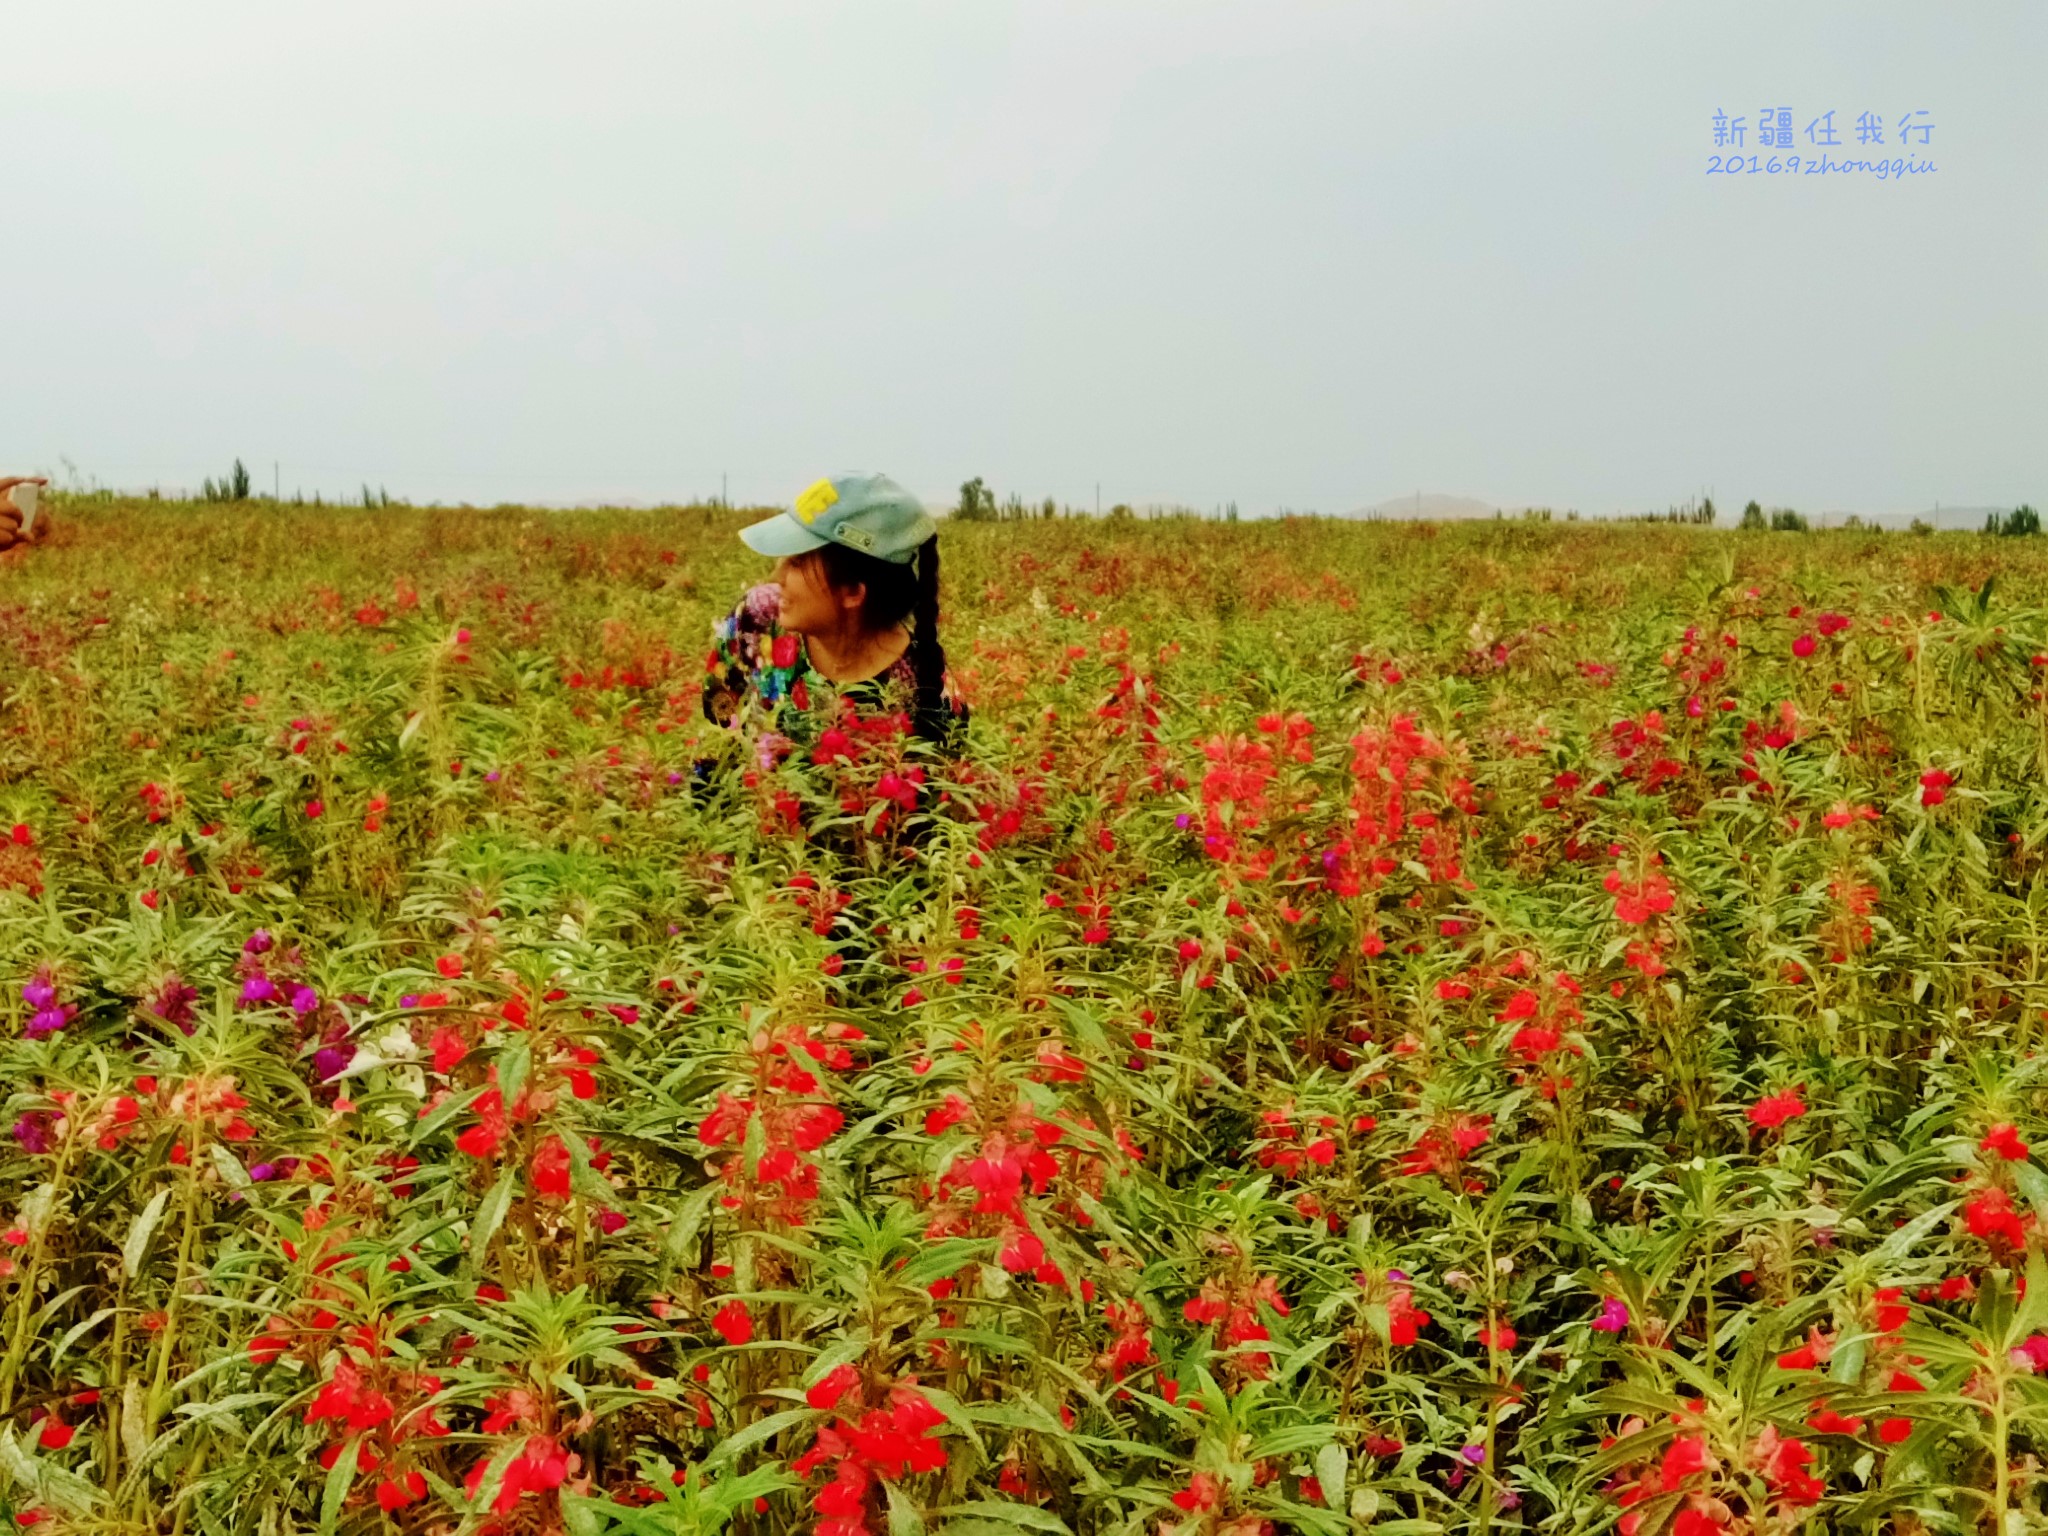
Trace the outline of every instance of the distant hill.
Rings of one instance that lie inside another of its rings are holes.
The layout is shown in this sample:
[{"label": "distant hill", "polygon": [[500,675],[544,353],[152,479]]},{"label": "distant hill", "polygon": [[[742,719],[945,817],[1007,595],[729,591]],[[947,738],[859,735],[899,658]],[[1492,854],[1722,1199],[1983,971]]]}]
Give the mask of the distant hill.
[{"label": "distant hill", "polygon": [[[1490,519],[1498,515],[1513,518],[1535,503],[1496,504],[1465,496],[1423,492],[1390,499],[1337,515],[1347,519],[1415,520],[1438,522]],[[1890,530],[1905,530],[1917,519],[1939,530],[1981,530],[1991,512],[2011,512],[2012,507],[1942,505],[1925,511],[1876,513],[1837,509],[1816,512],[1800,509],[1815,527],[1840,527],[1853,516],[1869,526]],[[1744,502],[1733,501],[1717,506],[1717,525],[1730,528],[1739,522]],[[1579,515],[1592,522],[1625,514],[1588,509]],[[1765,511],[1774,510],[1777,504],[1764,501]],[[1566,509],[1557,505],[1555,513],[1561,519]],[[1644,513],[1660,512],[1665,509],[1645,507]]]}]

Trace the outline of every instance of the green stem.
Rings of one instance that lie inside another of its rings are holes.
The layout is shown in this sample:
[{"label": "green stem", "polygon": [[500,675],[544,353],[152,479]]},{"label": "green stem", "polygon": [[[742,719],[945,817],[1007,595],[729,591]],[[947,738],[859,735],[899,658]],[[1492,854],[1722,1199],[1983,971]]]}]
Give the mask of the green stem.
[{"label": "green stem", "polygon": [[181,1234],[171,1293],[164,1310],[164,1318],[157,1344],[150,1391],[145,1403],[145,1425],[152,1434],[163,1409],[176,1333],[176,1326],[197,1227],[198,1180],[196,1167],[187,1166],[181,1200]]},{"label": "green stem", "polygon": [[47,1249],[49,1229],[63,1206],[63,1194],[73,1148],[68,1140],[59,1153],[50,1178],[51,1197],[42,1221],[38,1225],[22,1275],[14,1309],[14,1329],[4,1362],[0,1364],[0,1416],[11,1410],[15,1401],[19,1373],[32,1340],[31,1320],[35,1311],[35,1298]]},{"label": "green stem", "polygon": [[1992,1536],[2005,1536],[2008,1511],[2008,1420],[2005,1382],[2001,1376],[1997,1383],[1997,1395],[1994,1409],[1993,1462],[1992,1474],[1994,1478]]}]

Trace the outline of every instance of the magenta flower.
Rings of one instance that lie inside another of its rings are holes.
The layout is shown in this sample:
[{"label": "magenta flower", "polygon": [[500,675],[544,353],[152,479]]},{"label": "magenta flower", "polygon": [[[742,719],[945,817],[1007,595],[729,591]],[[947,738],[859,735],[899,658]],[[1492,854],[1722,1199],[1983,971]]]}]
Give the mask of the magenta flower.
[{"label": "magenta flower", "polygon": [[1602,1314],[1590,1324],[1593,1329],[1617,1334],[1625,1330],[1630,1322],[1630,1312],[1625,1303],[1618,1298],[1610,1297],[1604,1299]]},{"label": "magenta flower", "polygon": [[64,1005],[60,1007],[54,1004],[40,1009],[32,1015],[24,1032],[28,1038],[40,1038],[64,1029],[76,1014],[76,1005]]},{"label": "magenta flower", "polygon": [[278,995],[276,985],[267,977],[259,975],[250,977],[245,981],[241,990],[239,1001],[246,1006],[253,1006],[275,999]]},{"label": "magenta flower", "polygon": [[199,997],[197,991],[174,974],[165,978],[149,1005],[149,1011],[158,1018],[174,1025],[188,1036],[194,1033],[196,1027],[192,1007]]}]

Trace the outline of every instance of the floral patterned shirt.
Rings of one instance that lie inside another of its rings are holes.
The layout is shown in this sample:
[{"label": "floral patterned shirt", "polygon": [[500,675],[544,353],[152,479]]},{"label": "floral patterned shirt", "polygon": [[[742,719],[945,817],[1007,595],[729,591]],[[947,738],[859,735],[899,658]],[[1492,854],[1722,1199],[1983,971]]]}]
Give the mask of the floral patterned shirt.
[{"label": "floral patterned shirt", "polygon": [[[909,649],[880,674],[841,686],[811,668],[803,635],[779,628],[780,589],[770,582],[751,586],[731,612],[712,621],[713,648],[707,656],[702,706],[705,718],[722,727],[740,729],[750,714],[759,715],[766,727],[760,738],[760,754],[764,767],[796,747],[808,749],[837,712],[840,697],[851,701],[862,715],[898,709],[915,720],[916,674]],[[957,744],[969,718],[969,707],[954,692],[949,674],[942,679],[943,715],[936,728],[949,747]]]}]

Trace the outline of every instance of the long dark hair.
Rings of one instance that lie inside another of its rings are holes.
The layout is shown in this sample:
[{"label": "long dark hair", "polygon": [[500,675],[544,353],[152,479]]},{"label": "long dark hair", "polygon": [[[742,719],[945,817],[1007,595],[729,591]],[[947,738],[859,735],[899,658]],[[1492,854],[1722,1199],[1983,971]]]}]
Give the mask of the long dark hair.
[{"label": "long dark hair", "polygon": [[946,658],[938,633],[939,548],[936,532],[917,548],[909,563],[883,560],[833,541],[793,559],[800,564],[815,562],[813,570],[822,565],[825,582],[837,592],[865,583],[861,625],[869,635],[879,635],[910,619],[912,632],[909,654],[916,678],[916,701],[912,727],[929,741],[945,736],[949,712],[942,697]]}]

